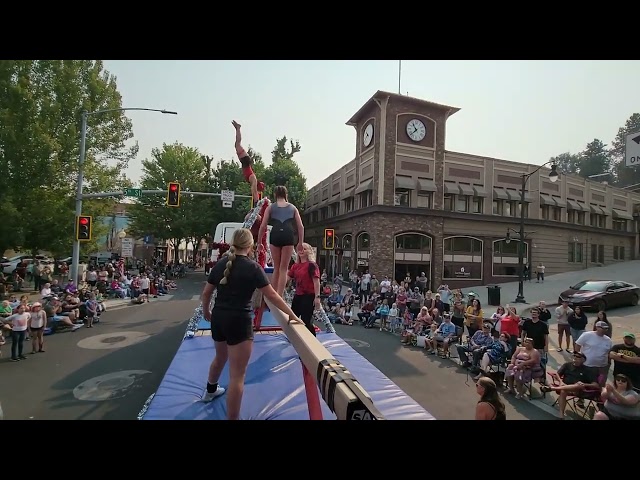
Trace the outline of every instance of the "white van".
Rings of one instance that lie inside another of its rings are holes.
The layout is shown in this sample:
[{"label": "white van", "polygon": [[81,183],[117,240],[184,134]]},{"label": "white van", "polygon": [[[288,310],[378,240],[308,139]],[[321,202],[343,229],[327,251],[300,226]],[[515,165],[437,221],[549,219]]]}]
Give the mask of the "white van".
[{"label": "white van", "polygon": [[[234,232],[238,229],[243,227],[243,223],[235,222],[224,222],[217,225],[215,231],[212,243],[230,243]],[[216,261],[218,257],[218,250],[216,249],[211,251],[210,258],[214,261]],[[267,228],[267,245],[269,243],[271,228],[270,224]],[[267,262],[271,262],[270,251],[268,250]]]}]

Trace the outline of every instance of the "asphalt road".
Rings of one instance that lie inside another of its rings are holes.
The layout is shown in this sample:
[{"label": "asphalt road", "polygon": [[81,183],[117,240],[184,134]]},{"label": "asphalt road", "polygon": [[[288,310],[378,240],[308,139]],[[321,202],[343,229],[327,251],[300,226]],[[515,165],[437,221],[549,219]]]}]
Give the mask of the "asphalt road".
[{"label": "asphalt road", "polygon": [[64,332],[45,337],[45,353],[31,354],[30,342],[25,342],[25,351],[28,359],[16,363],[10,362],[10,341],[2,349],[3,355],[0,359],[0,399],[5,419],[39,419],[52,420],[107,419],[112,420],[135,419],[147,398],[156,391],[182,340],[188,320],[199,303],[196,297],[201,293],[205,280],[203,272],[195,272],[178,281],[178,288],[168,300],[154,299],[148,304],[128,307],[103,313],[101,321],[91,329],[82,328],[74,332]]},{"label": "asphalt road", "polygon": [[[473,420],[478,399],[472,377],[467,377],[466,371],[457,365],[457,359],[442,359],[433,355],[427,355],[425,350],[421,348],[401,346],[399,336],[373,329],[367,329],[356,324],[352,326],[336,325],[337,333],[410,396],[438,420]],[[554,420],[554,416],[540,409],[526,400],[517,400],[511,396],[503,397],[508,420]]]}]

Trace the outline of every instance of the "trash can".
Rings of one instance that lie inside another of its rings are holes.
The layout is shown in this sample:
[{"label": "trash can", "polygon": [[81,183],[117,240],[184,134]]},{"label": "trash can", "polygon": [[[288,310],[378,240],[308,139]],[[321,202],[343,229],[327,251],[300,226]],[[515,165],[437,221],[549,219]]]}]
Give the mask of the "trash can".
[{"label": "trash can", "polygon": [[498,306],[501,304],[500,291],[501,287],[498,285],[489,285],[488,287],[487,285],[488,293],[488,304],[491,306]]}]

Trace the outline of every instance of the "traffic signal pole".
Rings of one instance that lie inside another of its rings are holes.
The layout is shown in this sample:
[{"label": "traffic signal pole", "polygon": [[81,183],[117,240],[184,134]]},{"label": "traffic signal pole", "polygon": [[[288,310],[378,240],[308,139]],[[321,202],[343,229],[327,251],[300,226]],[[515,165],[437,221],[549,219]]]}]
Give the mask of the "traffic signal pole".
[{"label": "traffic signal pole", "polygon": [[[83,188],[84,174],[84,168],[86,144],[86,137],[88,110],[83,110],[81,117],[81,134],[79,160],[75,211],[76,223],[78,218],[82,213]],[[71,272],[71,277],[75,283],[79,282],[78,274],[80,251],[80,243],[77,238],[74,238],[73,246]]]},{"label": "traffic signal pole", "polygon": [[[115,197],[120,196],[125,196],[125,191],[115,191],[113,192],[93,193],[87,194],[83,194],[82,199]],[[207,196],[216,197],[221,197],[222,193],[200,192],[194,192],[182,190],[181,195]],[[167,191],[166,188],[162,190],[142,190],[142,194],[162,194],[166,195]],[[235,194],[235,198],[252,198],[252,195],[243,195]]]}]

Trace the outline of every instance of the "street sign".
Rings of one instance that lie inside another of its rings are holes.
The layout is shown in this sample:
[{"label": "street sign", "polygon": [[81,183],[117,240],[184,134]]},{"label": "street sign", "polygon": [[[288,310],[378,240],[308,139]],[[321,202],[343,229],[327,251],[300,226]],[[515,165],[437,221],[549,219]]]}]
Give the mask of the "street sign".
[{"label": "street sign", "polygon": [[222,201],[222,207],[225,208],[232,208],[233,204],[233,202],[231,201]]},{"label": "street sign", "polygon": [[127,188],[129,189],[125,189],[125,196],[131,197],[135,197],[139,198],[142,197],[142,189],[134,188]]},{"label": "street sign", "polygon": [[154,243],[154,237],[151,235],[145,235],[143,240],[145,244],[149,244]]},{"label": "street sign", "polygon": [[221,193],[221,198],[222,202],[233,202],[235,199],[235,192],[230,190],[222,190]]},{"label": "street sign", "polygon": [[640,132],[635,132],[637,133],[630,134],[626,136],[626,145],[625,166],[640,166]]},{"label": "street sign", "polygon": [[133,257],[134,243],[134,239],[132,238],[124,238],[123,240],[122,238],[121,256],[126,258],[129,257]]}]

